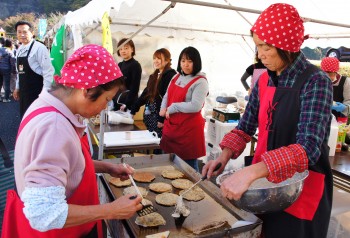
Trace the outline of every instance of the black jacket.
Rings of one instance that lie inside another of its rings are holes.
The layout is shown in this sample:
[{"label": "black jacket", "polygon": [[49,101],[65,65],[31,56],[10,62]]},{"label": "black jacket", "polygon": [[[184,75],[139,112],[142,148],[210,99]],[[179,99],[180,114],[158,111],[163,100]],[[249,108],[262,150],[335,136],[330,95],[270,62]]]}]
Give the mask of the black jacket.
[{"label": "black jacket", "polygon": [[[163,73],[161,80],[160,78],[160,80],[158,89],[158,93],[155,99],[157,108],[158,113],[160,110],[162,99],[166,92],[169,84],[171,80],[177,72],[173,69],[170,69]],[[142,106],[148,103],[147,95],[148,93],[148,88],[146,87],[140,96],[133,105],[131,109],[131,114],[135,115],[139,110],[141,106]],[[162,123],[164,122],[164,117],[158,116],[158,121]]]},{"label": "black jacket", "polygon": [[[123,61],[119,63],[118,64],[125,78],[125,89],[130,91],[126,93],[121,97],[119,102],[122,103],[126,104],[126,105],[129,110],[137,99],[140,86],[141,77],[142,69],[140,63],[133,58],[131,58],[131,59],[127,61]],[[117,98],[121,92],[118,92],[113,100],[115,104],[115,110],[119,110],[119,106],[116,103]]]}]

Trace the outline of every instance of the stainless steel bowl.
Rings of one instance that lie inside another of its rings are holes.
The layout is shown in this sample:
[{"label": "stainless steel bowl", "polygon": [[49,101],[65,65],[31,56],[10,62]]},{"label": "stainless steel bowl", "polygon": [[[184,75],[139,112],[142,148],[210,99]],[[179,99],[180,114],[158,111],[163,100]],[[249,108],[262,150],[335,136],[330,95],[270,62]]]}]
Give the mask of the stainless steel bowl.
[{"label": "stainless steel bowl", "polygon": [[[308,176],[309,172],[305,171],[302,173],[297,173],[292,177],[282,182],[277,184],[269,182],[266,178],[262,178],[255,181],[252,184],[249,188],[242,196],[239,200],[230,200],[235,206],[246,211],[256,214],[270,213],[283,210],[289,207],[299,196],[303,188],[304,180]],[[218,176],[216,181],[218,185],[228,176],[235,171],[229,171]]]}]

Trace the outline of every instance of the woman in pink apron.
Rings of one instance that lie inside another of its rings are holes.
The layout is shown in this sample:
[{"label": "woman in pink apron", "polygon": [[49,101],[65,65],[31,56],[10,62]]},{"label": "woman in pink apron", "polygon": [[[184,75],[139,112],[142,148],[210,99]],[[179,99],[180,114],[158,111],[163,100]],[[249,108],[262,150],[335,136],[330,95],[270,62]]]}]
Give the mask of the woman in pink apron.
[{"label": "woman in pink apron", "polygon": [[86,45],[77,50],[67,61],[61,71],[61,77],[55,76],[56,85],[49,91],[43,90],[38,99],[34,101],[25,113],[18,132],[15,150],[15,175],[17,191],[8,191],[1,237],[6,238],[50,238],[102,237],[101,219],[125,219],[131,217],[137,210],[141,209],[140,197],[132,200],[127,196],[123,196],[111,203],[100,205],[95,172],[106,172],[125,180],[133,171],[132,167],[125,168],[121,165],[115,165],[105,162],[92,160],[82,118],[88,118],[99,113],[113,97],[123,82],[119,79],[123,76],[112,56],[103,47],[96,45]]},{"label": "woman in pink apron", "polygon": [[204,132],[205,121],[201,114],[201,110],[204,105],[205,99],[208,94],[208,84],[204,74],[200,72],[202,67],[200,55],[197,49],[193,47],[187,47],[180,54],[178,62],[178,73],[171,81],[167,91],[163,98],[160,112],[160,116],[165,116],[166,120],[164,121],[163,134],[160,145],[162,150],[168,153],[174,153],[198,171],[198,158],[206,155]]},{"label": "woman in pink apron", "polygon": [[214,161],[210,161],[203,169],[202,174],[212,175],[216,164],[220,162],[226,164],[230,158],[235,159],[241,154],[254,133],[259,129],[258,142],[253,160],[253,164],[235,173],[223,182],[221,188],[223,195],[229,199],[239,199],[248,188],[252,182],[259,178],[265,177],[270,181],[276,183],[281,182],[291,177],[297,172],[309,171],[309,175],[305,181],[304,187],[300,196],[292,205],[283,211],[268,213],[259,216],[263,221],[263,237],[290,237],[307,238],[326,237],[330,218],[333,185],[331,169],[328,158],[329,149],[327,143],[330,131],[332,96],[332,85],[326,74],[317,67],[311,64],[299,50],[304,40],[304,32],[303,21],[294,7],[287,4],[274,4],[263,11],[252,28],[253,39],[258,49],[258,55],[262,62],[267,67],[268,72],[263,74],[254,88],[244,114],[236,128],[224,137],[220,145],[223,150],[222,154]]}]

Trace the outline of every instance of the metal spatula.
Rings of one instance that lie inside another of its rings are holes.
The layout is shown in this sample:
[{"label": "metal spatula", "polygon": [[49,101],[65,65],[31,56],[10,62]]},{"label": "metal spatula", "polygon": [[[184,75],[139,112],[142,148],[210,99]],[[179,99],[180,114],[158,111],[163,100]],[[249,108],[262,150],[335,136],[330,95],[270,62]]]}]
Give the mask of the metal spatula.
[{"label": "metal spatula", "polygon": [[[145,205],[142,203],[144,198],[143,197],[134,180],[132,176],[130,175],[129,174],[129,179],[130,179],[135,189],[138,194],[142,199],[141,203],[143,206],[143,208],[141,210],[137,211],[138,216],[144,216],[148,214],[152,213],[156,211],[156,209],[150,204]],[[131,199],[135,199],[136,197],[137,196],[133,196],[129,198]],[[126,165],[124,162],[123,165],[126,169]]]},{"label": "metal spatula", "polygon": [[[177,202],[175,206],[175,210],[172,216],[176,218],[180,217],[181,213],[183,215],[184,213],[182,212],[186,212],[187,208],[185,206],[183,202],[183,196],[187,193],[199,183],[207,178],[207,175],[205,175],[184,192],[177,198]],[[218,163],[214,169],[213,173],[214,172],[217,171],[221,166],[223,164],[219,163]]]},{"label": "metal spatula", "polygon": [[[183,192],[181,196],[183,197],[185,193],[186,194],[188,192],[199,183],[202,181],[204,181],[207,177],[207,175],[204,176],[199,180],[195,183],[189,188],[184,192]],[[217,171],[221,166],[223,164],[219,163],[218,163],[214,169],[213,172]]]}]

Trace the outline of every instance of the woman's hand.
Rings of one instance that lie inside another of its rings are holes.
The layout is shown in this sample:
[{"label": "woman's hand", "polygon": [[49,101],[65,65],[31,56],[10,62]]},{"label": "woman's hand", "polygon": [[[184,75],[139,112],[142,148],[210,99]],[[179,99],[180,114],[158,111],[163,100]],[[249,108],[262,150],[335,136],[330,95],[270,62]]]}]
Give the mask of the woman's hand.
[{"label": "woman's hand", "polygon": [[[213,175],[216,176],[220,174],[221,174],[232,155],[232,151],[230,149],[226,148],[224,148],[220,156],[214,160],[211,160],[206,163],[202,170],[202,176],[208,175],[207,176],[209,180]],[[222,164],[220,168],[217,171],[213,172],[215,168],[218,163],[220,163]]]},{"label": "woman's hand", "polygon": [[18,101],[20,97],[19,89],[15,89],[13,93],[13,96],[16,101]]},{"label": "woman's hand", "polygon": [[220,188],[224,197],[231,199],[237,200],[240,199],[243,193],[248,190],[249,186],[257,179],[268,176],[268,171],[266,166],[264,162],[259,162],[259,163],[249,166],[237,171],[229,177],[224,180],[221,185]]},{"label": "woman's hand", "polygon": [[132,175],[134,172],[134,167],[133,169],[130,165],[126,164],[126,168],[121,164],[110,164],[112,165],[108,171],[109,174],[114,177],[118,177],[122,180],[125,180],[129,178],[129,175]]},{"label": "woman's hand", "polygon": [[110,208],[109,207],[110,211],[109,219],[127,219],[132,217],[138,210],[142,209],[141,199],[140,195],[135,198],[133,198],[137,195],[127,195],[121,197],[109,204]]},{"label": "woman's hand", "polygon": [[121,111],[125,111],[126,107],[126,105],[124,104],[122,105],[121,105],[119,110]]},{"label": "woman's hand", "polygon": [[97,220],[106,219],[127,219],[133,216],[138,210],[142,209],[141,198],[140,196],[132,195],[125,195],[112,202],[99,205],[92,205],[84,206],[72,204],[69,204],[68,211],[68,216],[66,222],[64,226],[65,228],[74,226]]},{"label": "woman's hand", "polygon": [[114,164],[110,162],[93,160],[95,161],[92,162],[94,163],[95,171],[98,173],[107,173],[114,177],[118,177],[122,180],[125,180],[129,178],[128,175],[131,174],[129,175],[133,174],[134,170],[131,166],[126,164],[126,168],[121,164]]},{"label": "woman's hand", "polygon": [[168,109],[164,108],[160,110],[159,115],[163,117],[165,117],[165,115],[167,110]]},{"label": "woman's hand", "polygon": [[169,119],[170,117],[170,115],[168,111],[167,110],[165,115],[166,119]]},{"label": "woman's hand", "polygon": [[242,195],[249,187],[252,182],[249,178],[248,172],[246,171],[248,167],[245,168],[237,171],[229,177],[225,179],[222,183],[220,187],[223,196],[231,200],[231,199],[238,200]]},{"label": "woman's hand", "polygon": [[164,124],[160,122],[158,122],[157,125],[158,128],[163,128]]}]

